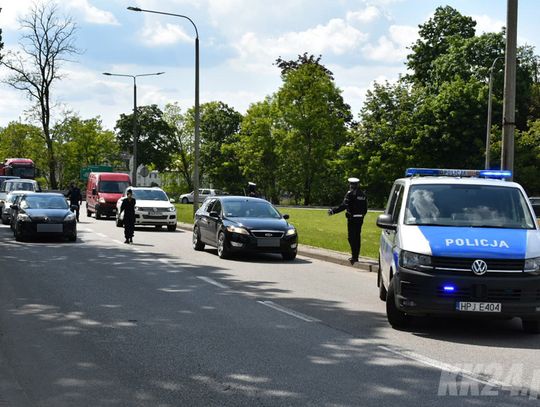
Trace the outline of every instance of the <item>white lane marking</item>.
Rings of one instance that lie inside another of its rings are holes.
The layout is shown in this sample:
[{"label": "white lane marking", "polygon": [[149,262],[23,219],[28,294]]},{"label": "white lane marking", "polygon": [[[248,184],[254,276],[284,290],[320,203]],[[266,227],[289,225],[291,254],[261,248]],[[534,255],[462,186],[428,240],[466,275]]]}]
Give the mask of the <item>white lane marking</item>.
[{"label": "white lane marking", "polygon": [[210,278],[205,276],[198,276],[196,277],[208,283],[223,289],[229,289],[229,287]]},{"label": "white lane marking", "polygon": [[112,240],[112,242],[113,242],[120,245],[124,245],[124,243],[118,240]]},{"label": "white lane marking", "polygon": [[169,260],[168,259],[158,258],[158,261],[162,263],[167,265],[169,264]]},{"label": "white lane marking", "polygon": [[513,388],[512,384],[503,382],[492,378],[480,375],[474,372],[433,359],[410,351],[394,349],[383,345],[378,345],[379,348],[394,354],[421,364],[436,368],[436,369],[456,374],[468,379],[493,387],[508,388]]},{"label": "white lane marking", "polygon": [[273,309],[286,314],[307,322],[320,322],[320,320],[295,311],[291,309],[281,306],[271,301],[256,301],[259,303]]}]

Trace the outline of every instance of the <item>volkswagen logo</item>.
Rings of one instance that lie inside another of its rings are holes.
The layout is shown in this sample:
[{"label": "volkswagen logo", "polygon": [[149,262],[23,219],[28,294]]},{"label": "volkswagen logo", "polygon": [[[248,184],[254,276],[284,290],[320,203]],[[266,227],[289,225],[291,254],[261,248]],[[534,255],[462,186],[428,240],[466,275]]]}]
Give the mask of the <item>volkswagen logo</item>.
[{"label": "volkswagen logo", "polygon": [[477,276],[484,275],[487,271],[487,265],[485,261],[480,259],[476,259],[472,264],[471,269],[472,270],[474,274],[479,275]]},{"label": "volkswagen logo", "polygon": [[274,235],[271,233],[265,233],[265,237],[271,237]]},{"label": "volkswagen logo", "polygon": [[49,220],[49,218],[45,216],[44,219],[44,221],[46,224]]}]

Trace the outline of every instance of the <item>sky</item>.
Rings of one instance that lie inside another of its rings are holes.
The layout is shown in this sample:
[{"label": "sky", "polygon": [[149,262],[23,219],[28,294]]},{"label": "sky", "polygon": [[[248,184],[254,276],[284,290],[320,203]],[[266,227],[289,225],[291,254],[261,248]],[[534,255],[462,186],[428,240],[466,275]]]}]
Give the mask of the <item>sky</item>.
[{"label": "sky", "polygon": [[[334,73],[335,82],[356,118],[362,108],[366,93],[375,82],[394,81],[406,72],[405,62],[408,49],[418,38],[418,27],[430,18],[437,7],[449,5],[477,21],[477,33],[499,31],[506,23],[506,0],[328,0],[57,0],[61,16],[71,16],[77,25],[76,44],[81,53],[60,67],[64,77],[53,86],[52,97],[55,103],[55,119],[61,118],[61,112],[70,111],[85,119],[100,117],[105,128],[112,130],[120,114],[132,112],[133,106],[133,80],[128,77],[103,76],[103,72],[132,75],[166,72],[162,75],[137,78],[137,105],[157,104],[161,109],[168,103],[177,102],[184,111],[194,105],[195,83],[195,29],[187,19],[127,10],[127,6],[189,16],[198,28],[200,44],[200,103],[220,100],[244,115],[249,106],[276,92],[281,85],[280,70],[273,64],[278,57],[295,60],[299,54],[322,55],[321,62]],[[20,51],[20,17],[27,15],[34,0],[0,0],[0,21],[5,51]],[[540,26],[537,22],[540,9],[539,0],[520,0],[518,12],[518,45],[533,45],[538,55],[540,43]],[[12,121],[29,121],[28,112],[33,103],[22,93],[2,83],[0,87],[0,127]],[[2,67],[0,71],[0,81],[9,73]]]}]

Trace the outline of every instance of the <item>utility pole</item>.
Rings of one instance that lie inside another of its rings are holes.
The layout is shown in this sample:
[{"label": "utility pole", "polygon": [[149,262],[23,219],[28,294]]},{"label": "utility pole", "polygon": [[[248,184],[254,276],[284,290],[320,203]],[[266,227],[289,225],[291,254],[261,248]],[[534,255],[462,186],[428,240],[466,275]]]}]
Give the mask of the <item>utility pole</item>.
[{"label": "utility pole", "polygon": [[501,160],[501,169],[512,171],[512,179],[514,168],[514,141],[515,119],[516,70],[517,58],[517,20],[518,0],[507,0],[507,23],[505,65],[504,88],[503,111],[503,126]]}]

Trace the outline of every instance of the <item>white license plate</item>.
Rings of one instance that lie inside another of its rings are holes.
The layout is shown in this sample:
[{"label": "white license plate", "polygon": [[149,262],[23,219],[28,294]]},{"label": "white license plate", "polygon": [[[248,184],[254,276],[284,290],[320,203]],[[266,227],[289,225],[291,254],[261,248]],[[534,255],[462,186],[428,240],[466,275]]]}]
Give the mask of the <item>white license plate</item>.
[{"label": "white license plate", "polygon": [[37,224],[37,229],[36,229],[38,233],[62,233],[63,231],[63,225],[61,224]]},{"label": "white license plate", "polygon": [[456,310],[462,312],[501,312],[502,308],[501,303],[477,302],[456,302]]},{"label": "white license plate", "polygon": [[280,247],[280,238],[259,238],[257,241],[258,248],[259,247]]}]

